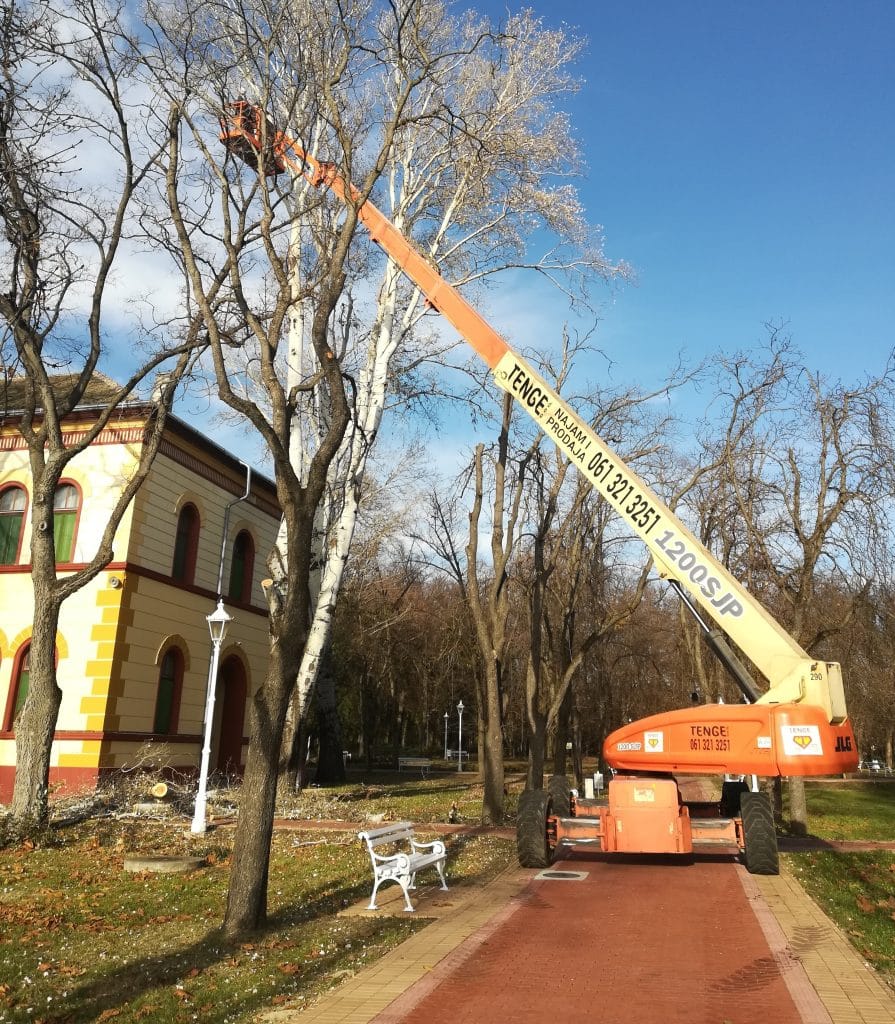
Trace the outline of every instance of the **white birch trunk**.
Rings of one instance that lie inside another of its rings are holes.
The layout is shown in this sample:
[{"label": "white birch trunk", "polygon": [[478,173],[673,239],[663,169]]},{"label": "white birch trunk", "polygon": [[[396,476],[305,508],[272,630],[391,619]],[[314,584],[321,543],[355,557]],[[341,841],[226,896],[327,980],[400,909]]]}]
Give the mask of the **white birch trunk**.
[{"label": "white birch trunk", "polygon": [[356,527],[362,484],[369,456],[382,419],[387,388],[389,365],[402,332],[395,329],[395,315],[401,271],[389,260],[379,297],[377,312],[378,330],[373,332],[368,359],[359,377],[355,427],[346,437],[342,456],[332,465],[342,467],[348,462],[348,472],[336,471],[333,475],[339,480],[338,507],[334,515],[318,577],[319,584],[310,631],[297,681],[298,714],[304,716],[314,689],[322,655],[329,641],[336,604]]}]

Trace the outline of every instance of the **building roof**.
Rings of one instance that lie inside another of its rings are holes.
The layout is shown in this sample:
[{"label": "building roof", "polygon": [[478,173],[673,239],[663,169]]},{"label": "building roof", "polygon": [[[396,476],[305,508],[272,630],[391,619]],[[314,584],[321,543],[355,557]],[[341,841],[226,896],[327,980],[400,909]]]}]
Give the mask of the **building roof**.
[{"label": "building roof", "polygon": [[[0,415],[20,414],[30,407],[33,400],[37,411],[42,409],[33,378],[26,376],[9,376],[4,371],[0,376]],[[94,371],[78,404],[77,408],[95,408],[108,406],[120,391],[120,386],[112,379],[98,371]],[[50,384],[58,399],[68,395],[77,382],[79,374],[69,373],[49,376]],[[129,404],[134,403],[131,397]]]},{"label": "building roof", "polygon": [[[33,382],[29,377],[9,377],[0,367],[0,426],[11,420],[10,426],[19,420],[28,407],[33,391]],[[166,430],[197,446],[241,476],[246,463],[185,421],[168,413]],[[71,419],[90,419],[92,410],[105,409],[120,392],[120,386],[115,380],[95,370]],[[118,407],[132,416],[142,414],[148,416],[155,404],[131,394]],[[50,377],[50,382],[56,394],[61,397],[69,393],[78,378],[78,374],[59,374]],[[252,469],[252,478],[254,486],[267,491],[270,500],[276,502],[276,485],[271,479]],[[34,408],[37,413],[43,411],[39,401]]]}]

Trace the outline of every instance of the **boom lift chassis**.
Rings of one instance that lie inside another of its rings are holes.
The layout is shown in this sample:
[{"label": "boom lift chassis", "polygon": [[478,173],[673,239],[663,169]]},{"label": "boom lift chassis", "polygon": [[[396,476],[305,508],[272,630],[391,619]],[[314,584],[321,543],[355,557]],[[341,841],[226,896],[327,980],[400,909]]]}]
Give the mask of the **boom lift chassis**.
[{"label": "boom lift chassis", "polygon": [[540,868],[549,866],[564,847],[585,846],[607,853],[628,854],[667,854],[690,855],[698,848],[738,848],[750,873],[777,874],[779,868],[775,828],[770,802],[764,793],[753,791],[746,781],[725,781],[719,802],[682,802],[677,781],[672,777],[618,775],[609,782],[607,802],[579,797],[561,775],[550,778],[547,790],[527,790],[521,794],[517,816],[517,854],[521,866]]},{"label": "boom lift chassis", "polygon": [[[752,873],[777,873],[777,851],[773,817],[768,796],[758,791],[757,777],[830,775],[856,770],[858,754],[847,713],[840,666],[811,657],[725,568],[664,503],[464,299],[369,200],[363,198],[334,164],[321,162],[272,125],[258,106],[241,99],[224,107],[220,138],[230,154],[252,168],[261,180],[284,173],[327,188],[353,209],[371,236],[488,365],[495,381],[542,429],[648,547],[660,578],[667,579],[699,622],[709,646],[719,656],[750,703],[742,705],[705,705],[652,716],[618,729],[604,740],[603,759],[616,773],[608,786],[608,804],[577,797],[562,777],[553,777],[546,790],[527,790],[520,800],[517,833],[518,856],[523,866],[545,867],[564,845],[590,845],[608,853],[691,853],[696,846],[737,845]],[[718,804],[686,804],[681,797],[675,774],[727,776],[754,781],[726,781]],[[727,641],[731,641],[768,682],[763,692]]]}]

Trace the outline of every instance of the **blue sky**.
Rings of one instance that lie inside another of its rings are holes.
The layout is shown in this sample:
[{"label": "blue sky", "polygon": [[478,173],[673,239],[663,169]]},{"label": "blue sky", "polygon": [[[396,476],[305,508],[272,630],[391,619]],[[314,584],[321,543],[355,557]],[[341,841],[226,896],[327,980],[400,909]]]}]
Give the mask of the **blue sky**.
[{"label": "blue sky", "polygon": [[[607,256],[632,264],[638,283],[600,294],[602,319],[594,341],[613,363],[576,367],[576,385],[599,379],[656,387],[682,356],[692,364],[718,350],[743,350],[764,342],[766,323],[783,324],[812,368],[850,383],[883,371],[895,345],[895,6],[891,1],[759,0],[736,4],[723,0],[631,0],[627,4],[567,0],[535,0],[528,4],[548,25],[588,39],[578,70],[582,91],[565,101],[588,169],[578,184],[590,222],[603,225]],[[481,310],[515,348],[546,347],[558,341],[568,312],[565,299],[531,276],[505,275],[488,294]],[[482,432],[446,418],[438,446],[450,466]],[[496,19],[524,6],[503,0],[457,0],[456,11],[471,7]],[[257,463],[259,446],[242,428],[222,427],[228,441]],[[204,418],[207,404],[194,396],[179,411]]]},{"label": "blue sky", "polygon": [[[563,27],[590,40],[578,69],[584,86],[568,105],[588,168],[580,187],[590,220],[604,226],[607,255],[633,264],[638,282],[607,299],[597,340],[625,378],[647,367],[645,385],[658,381],[682,351],[693,361],[710,351],[748,348],[764,338],[764,322],[784,323],[811,366],[847,381],[882,371],[895,343],[895,4],[872,0],[847,2],[636,0],[623,4],[536,0],[528,5],[551,27]],[[524,5],[489,3],[470,4],[494,17]],[[524,315],[524,291],[514,296],[516,317]],[[544,315],[539,295],[531,314]],[[501,300],[490,306],[499,318]]]}]

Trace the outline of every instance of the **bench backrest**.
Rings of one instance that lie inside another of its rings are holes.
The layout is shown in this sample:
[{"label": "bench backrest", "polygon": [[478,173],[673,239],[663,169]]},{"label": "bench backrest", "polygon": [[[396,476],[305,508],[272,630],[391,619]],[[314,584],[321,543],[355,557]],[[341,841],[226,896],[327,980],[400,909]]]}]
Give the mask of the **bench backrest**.
[{"label": "bench backrest", "polygon": [[366,830],[358,833],[358,838],[364,840],[370,848],[402,841],[409,840],[414,837],[413,826],[411,822],[406,821],[392,823],[373,829]]}]

